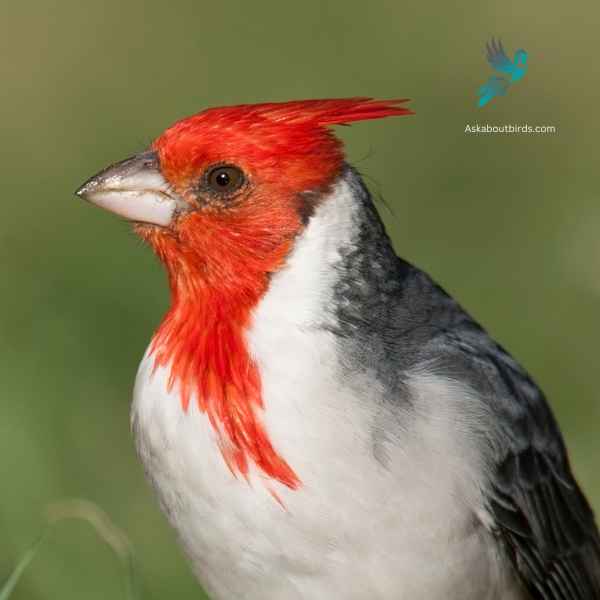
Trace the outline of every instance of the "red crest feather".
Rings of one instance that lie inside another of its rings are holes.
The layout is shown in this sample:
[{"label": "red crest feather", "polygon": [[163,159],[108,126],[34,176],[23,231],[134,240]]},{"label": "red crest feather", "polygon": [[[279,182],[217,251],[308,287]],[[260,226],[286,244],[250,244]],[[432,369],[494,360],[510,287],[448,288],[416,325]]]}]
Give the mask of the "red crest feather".
[{"label": "red crest feather", "polygon": [[410,101],[406,99],[377,100],[367,97],[306,100],[279,103],[269,103],[254,105],[241,105],[230,109],[237,109],[242,112],[246,109],[257,115],[289,125],[307,125],[315,127],[322,127],[347,124],[358,121],[413,114],[411,110],[401,104]]}]

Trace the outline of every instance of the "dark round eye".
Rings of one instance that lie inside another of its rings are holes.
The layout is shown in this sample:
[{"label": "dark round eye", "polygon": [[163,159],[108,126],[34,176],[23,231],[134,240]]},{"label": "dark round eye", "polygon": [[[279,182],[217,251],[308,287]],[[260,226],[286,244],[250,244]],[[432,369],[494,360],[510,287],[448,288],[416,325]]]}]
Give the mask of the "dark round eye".
[{"label": "dark round eye", "polygon": [[208,172],[206,181],[210,190],[216,193],[228,195],[236,191],[241,188],[245,181],[244,173],[238,167],[230,165],[226,165],[213,168]]}]

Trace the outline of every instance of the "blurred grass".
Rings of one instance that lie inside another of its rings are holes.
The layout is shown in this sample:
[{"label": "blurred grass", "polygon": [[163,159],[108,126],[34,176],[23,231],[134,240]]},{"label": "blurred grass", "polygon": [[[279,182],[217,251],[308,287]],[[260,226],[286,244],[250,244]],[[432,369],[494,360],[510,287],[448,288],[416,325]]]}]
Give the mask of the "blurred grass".
[{"label": "blurred grass", "polygon": [[125,600],[140,600],[139,588],[135,560],[135,552],[128,537],[114,525],[109,516],[97,505],[89,501],[80,499],[68,499],[56,503],[49,506],[46,512],[47,523],[43,532],[38,538],[25,552],[19,560],[5,582],[0,588],[0,600],[8,600],[12,595],[21,578],[57,525],[68,520],[83,521],[92,527],[99,539],[107,545],[121,564],[123,571],[125,586]]},{"label": "blurred grass", "polygon": [[[600,255],[598,149],[600,81],[593,74],[600,4],[590,2],[550,5],[539,0],[528,2],[441,4],[392,2],[388,0],[285,3],[114,1],[100,3],[24,1],[0,6],[0,115],[3,213],[0,222],[0,256],[4,270],[4,290],[0,298],[0,377],[2,398],[0,479],[4,482],[0,505],[0,576],[7,574],[43,526],[39,515],[48,503],[65,496],[88,497],[109,512],[136,546],[143,580],[154,597],[198,598],[197,587],[143,479],[128,433],[128,409],[134,374],[149,338],[167,304],[166,286],[159,266],[124,224],[72,197],[74,188],[95,171],[142,148],[171,121],[210,105],[296,98],[359,95],[414,98],[415,117],[362,124],[338,131],[348,143],[349,155],[394,211],[381,210],[400,253],[430,271],[526,365],[548,393],[565,433],[577,474],[598,511],[600,507],[598,360],[597,351]],[[12,597],[16,600],[116,598],[121,592],[117,567],[86,531],[67,525],[47,543],[52,549],[26,574]],[[484,110],[475,109],[475,90],[489,76],[482,45],[492,35],[501,36],[510,51],[522,46],[529,52],[530,68],[524,80]],[[554,136],[471,136],[464,133],[466,123],[547,123],[559,129]]]}]

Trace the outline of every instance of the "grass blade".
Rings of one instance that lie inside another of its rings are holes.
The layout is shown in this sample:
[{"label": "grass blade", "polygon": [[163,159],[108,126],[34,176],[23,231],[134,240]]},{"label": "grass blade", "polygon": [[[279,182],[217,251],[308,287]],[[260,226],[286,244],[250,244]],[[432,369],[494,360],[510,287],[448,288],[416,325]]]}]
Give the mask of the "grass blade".
[{"label": "grass blade", "polygon": [[8,600],[9,598],[24,572],[36,555],[40,547],[46,536],[47,531],[38,538],[38,539],[25,553],[17,564],[12,572],[0,590],[0,600]]}]

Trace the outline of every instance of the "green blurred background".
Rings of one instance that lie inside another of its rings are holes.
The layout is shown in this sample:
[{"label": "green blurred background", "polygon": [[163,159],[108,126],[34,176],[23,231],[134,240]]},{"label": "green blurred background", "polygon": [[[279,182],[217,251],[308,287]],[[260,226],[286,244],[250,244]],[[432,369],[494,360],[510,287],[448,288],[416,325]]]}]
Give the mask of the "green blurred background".
[{"label": "green blurred background", "polygon": [[[0,297],[0,480],[0,580],[42,529],[46,505],[64,497],[85,497],[104,508],[135,544],[146,598],[202,598],[146,483],[135,457],[128,429],[129,403],[136,367],[168,301],[162,269],[125,223],[73,197],[74,188],[101,168],[143,148],[172,121],[208,106],[257,101],[353,95],[413,98],[414,117],[366,123],[337,130],[348,144],[348,155],[390,207],[380,206],[399,253],[428,270],[486,325],[528,368],[548,393],[566,436],[577,475],[600,511],[598,354],[600,275],[598,140],[600,129],[597,31],[600,9],[598,2],[551,3],[536,1],[438,3],[346,0],[342,2],[63,1],[3,2],[0,11],[0,101],[2,209],[0,231],[3,291]],[[123,597],[122,578],[113,556],[83,523],[60,524],[25,575],[14,599],[113,599]],[[509,53],[522,46],[529,52],[529,74],[504,96],[482,109],[475,108],[476,89],[492,74],[484,59],[484,43],[491,35],[501,36]],[[555,135],[467,135],[467,123],[555,125]]]}]

